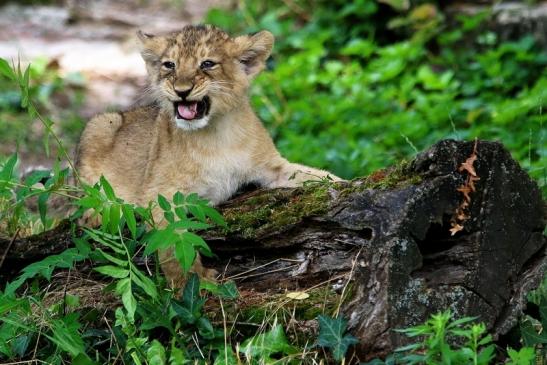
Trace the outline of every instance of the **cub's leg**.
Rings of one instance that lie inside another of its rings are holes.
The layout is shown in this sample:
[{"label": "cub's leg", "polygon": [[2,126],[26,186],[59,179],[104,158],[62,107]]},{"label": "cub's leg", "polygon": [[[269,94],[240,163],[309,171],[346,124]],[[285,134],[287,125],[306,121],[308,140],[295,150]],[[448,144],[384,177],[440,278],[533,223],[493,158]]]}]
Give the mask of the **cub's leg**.
[{"label": "cub's leg", "polygon": [[[183,287],[186,281],[187,274],[185,274],[179,262],[175,257],[174,250],[172,248],[165,250],[161,250],[158,255],[161,267],[169,286],[174,289],[179,289]],[[200,278],[204,278],[210,281],[216,281],[217,270],[205,268],[202,264],[200,254],[198,253],[190,272],[196,273]]]},{"label": "cub's leg", "polygon": [[284,187],[295,187],[300,186],[307,181],[318,181],[324,179],[330,179],[333,181],[342,181],[342,179],[327,171],[295,163],[289,163],[285,158],[280,158],[275,161],[264,166],[261,179],[262,185],[269,188]]}]

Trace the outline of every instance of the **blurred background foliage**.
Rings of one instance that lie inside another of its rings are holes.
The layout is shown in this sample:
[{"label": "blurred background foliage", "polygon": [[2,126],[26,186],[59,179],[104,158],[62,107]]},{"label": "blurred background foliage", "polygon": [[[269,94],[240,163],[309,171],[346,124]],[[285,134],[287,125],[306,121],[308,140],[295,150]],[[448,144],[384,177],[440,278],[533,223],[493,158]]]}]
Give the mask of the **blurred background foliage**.
[{"label": "blurred background foliage", "polygon": [[273,135],[279,149],[289,159],[329,169],[346,178],[363,175],[411,156],[442,138],[500,140],[530,173],[545,187],[546,151],[544,125],[547,119],[544,109],[547,103],[547,53],[530,34],[514,39],[502,40],[485,26],[492,14],[488,9],[472,15],[459,15],[449,20],[435,2],[395,0],[338,0],[322,1],[288,0],[284,1],[240,1],[232,13],[219,9],[210,11],[206,20],[234,33],[251,32],[267,29],[274,33],[277,43],[268,71],[257,78],[251,95],[255,109]]}]

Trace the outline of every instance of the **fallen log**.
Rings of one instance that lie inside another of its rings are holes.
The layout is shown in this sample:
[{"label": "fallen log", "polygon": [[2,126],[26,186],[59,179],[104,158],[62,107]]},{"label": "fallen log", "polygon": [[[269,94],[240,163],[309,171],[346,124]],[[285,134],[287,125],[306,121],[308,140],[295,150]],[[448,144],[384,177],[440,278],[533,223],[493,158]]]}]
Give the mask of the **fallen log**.
[{"label": "fallen log", "polygon": [[[225,277],[235,279],[242,293],[257,293],[268,296],[290,290],[305,290],[325,282],[346,295],[340,311],[349,321],[349,329],[360,341],[355,353],[362,360],[385,355],[406,342],[405,338],[393,330],[421,323],[432,313],[449,308],[458,316],[478,316],[495,337],[505,334],[515,325],[526,303],[525,294],[537,286],[544,275],[547,263],[543,199],[537,186],[511,157],[501,144],[493,142],[461,142],[446,140],[438,143],[409,162],[350,182],[337,184],[327,182],[311,183],[301,188],[252,191],[235,198],[219,207],[228,222],[228,228],[205,232],[206,240],[217,256],[204,261],[206,265],[214,267]],[[0,254],[6,256],[6,262],[30,261],[44,254],[66,247],[68,227],[58,227],[56,231],[43,234],[50,240],[35,237],[15,240],[10,250]],[[0,251],[7,247],[6,242],[0,242]],[[24,250],[25,244],[31,244],[32,249]],[[57,234],[62,240],[51,240]]]}]

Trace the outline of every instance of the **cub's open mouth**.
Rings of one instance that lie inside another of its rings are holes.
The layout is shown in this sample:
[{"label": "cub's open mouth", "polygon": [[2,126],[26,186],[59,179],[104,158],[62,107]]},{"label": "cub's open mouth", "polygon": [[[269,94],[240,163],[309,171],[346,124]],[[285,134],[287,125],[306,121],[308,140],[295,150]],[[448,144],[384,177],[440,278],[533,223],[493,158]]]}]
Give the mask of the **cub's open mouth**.
[{"label": "cub's open mouth", "polygon": [[176,119],[181,119],[189,121],[192,120],[200,119],[209,113],[210,105],[210,101],[209,97],[205,96],[202,100],[198,101],[180,101],[174,102],[175,115]]}]

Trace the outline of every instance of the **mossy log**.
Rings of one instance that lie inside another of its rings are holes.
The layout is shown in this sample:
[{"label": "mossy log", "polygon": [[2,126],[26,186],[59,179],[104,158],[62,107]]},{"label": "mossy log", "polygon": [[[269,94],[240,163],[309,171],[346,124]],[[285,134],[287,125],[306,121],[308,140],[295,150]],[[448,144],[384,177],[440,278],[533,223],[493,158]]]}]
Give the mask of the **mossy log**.
[{"label": "mossy log", "polygon": [[[228,222],[228,228],[206,232],[206,239],[217,257],[204,260],[206,266],[214,267],[226,278],[234,279],[243,293],[259,293],[262,297],[297,290],[305,290],[325,281],[335,290],[346,293],[340,311],[349,321],[349,329],[360,341],[356,348],[356,356],[363,360],[385,355],[406,342],[405,338],[393,330],[421,323],[432,313],[449,308],[458,316],[476,316],[485,323],[496,338],[508,332],[516,323],[526,303],[525,294],[539,284],[547,267],[544,204],[538,187],[511,157],[501,144],[490,142],[461,142],[446,140],[438,143],[409,162],[347,183],[316,182],[294,189],[259,190],[241,195],[219,207]],[[16,240],[6,255],[6,263],[36,258],[42,244],[39,237],[28,239]],[[66,226],[54,231],[62,240],[58,248],[66,248]],[[32,244],[32,250],[24,251],[25,240]],[[0,242],[0,252],[8,243]]]},{"label": "mossy log", "polygon": [[[408,163],[342,185],[312,184],[300,189],[286,189],[254,192],[225,204],[221,208],[231,227],[226,231],[208,235],[208,242],[219,258],[211,263],[228,277],[242,278],[238,283],[241,289],[270,293],[282,290],[301,290],[333,278],[343,278],[341,284],[333,280],[333,286],[345,286],[345,280],[351,280],[351,295],[341,308],[348,320],[351,332],[360,339],[357,351],[362,359],[384,355],[404,343],[405,338],[393,330],[421,323],[432,313],[450,308],[458,316],[478,316],[496,337],[506,333],[514,326],[525,304],[525,294],[537,286],[543,276],[547,263],[545,253],[546,245],[543,201],[538,187],[511,157],[501,144],[488,142],[459,142],[448,140],[440,142]],[[470,158],[475,175],[473,181],[474,192],[469,189],[469,172],[459,167]]]}]

